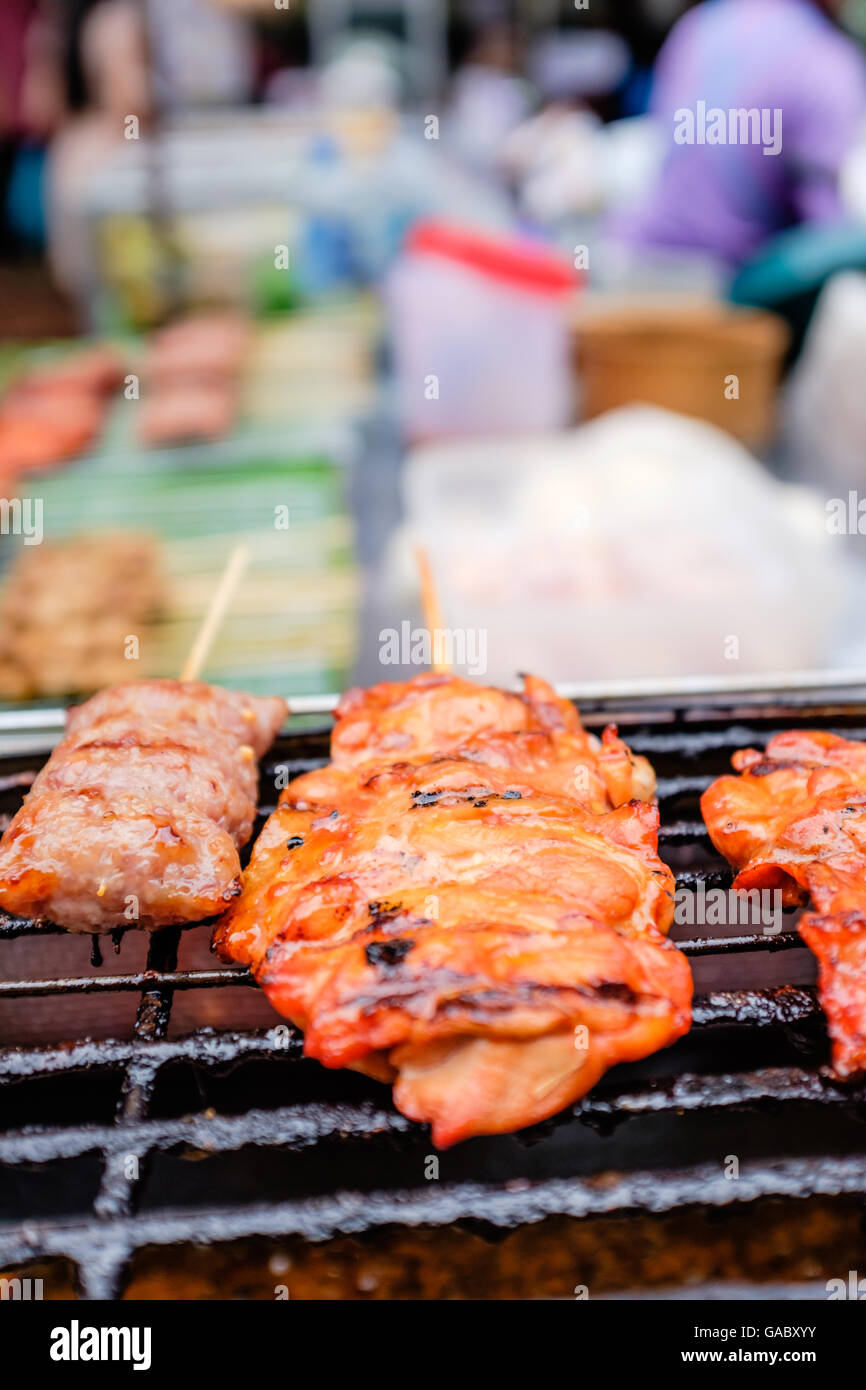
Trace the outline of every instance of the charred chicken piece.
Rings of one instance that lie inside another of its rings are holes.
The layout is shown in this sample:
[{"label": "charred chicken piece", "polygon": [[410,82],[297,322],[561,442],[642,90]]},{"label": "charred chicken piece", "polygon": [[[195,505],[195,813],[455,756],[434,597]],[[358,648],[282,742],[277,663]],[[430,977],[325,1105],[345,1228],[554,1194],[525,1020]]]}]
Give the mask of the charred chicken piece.
[{"label": "charred chicken piece", "polygon": [[223,958],[250,965],[273,1005],[305,1032],[305,1052],[329,1066],[350,1066],[394,1083],[394,1102],[409,1117],[432,1123],[434,1142],[443,1147],[472,1135],[506,1132],[548,1117],[585,1093],[612,1064],[646,1055],[678,1038],[690,1025],[691,978],[686,960],[664,937],[673,915],[673,876],[657,855],[658,809],[635,794],[653,790],[653,772],[609,730],[601,742],[582,730],[575,709],[541,681],[528,679],[522,696],[482,689],[452,677],[426,676],[406,684],[350,693],[338,707],[331,766],[298,778],[287,788],[255,847],[241,897],[218,925],[216,941]]},{"label": "charred chicken piece", "polygon": [[801,918],[798,930],[819,961],[819,992],[833,1043],[833,1069],[844,1080],[866,1072],[866,745],[821,731],[789,731],[773,737],[763,753],[750,749],[737,752],[731,761],[740,775],[720,777],[702,796],[702,812],[713,843],[738,872],[733,885],[738,892],[777,890],[787,906],[810,900],[816,911]]}]

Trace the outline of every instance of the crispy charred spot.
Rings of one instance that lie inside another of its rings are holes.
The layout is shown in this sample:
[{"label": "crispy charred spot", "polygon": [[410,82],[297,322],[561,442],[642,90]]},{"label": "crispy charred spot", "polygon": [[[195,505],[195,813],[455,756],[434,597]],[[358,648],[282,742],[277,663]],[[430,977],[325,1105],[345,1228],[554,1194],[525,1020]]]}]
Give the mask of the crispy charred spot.
[{"label": "crispy charred spot", "polygon": [[438,804],[442,797],[445,793],[441,790],[429,792],[417,791],[412,792],[412,796],[413,808]]},{"label": "crispy charred spot", "polygon": [[364,948],[365,956],[369,964],[375,968],[387,971],[396,968],[416,944],[412,939],[402,938],[398,940],[375,942],[371,943]]},{"label": "crispy charred spot", "polygon": [[408,930],[417,930],[434,926],[433,919],[399,910],[392,915],[378,917],[353,933],[352,938],[360,940],[373,935],[379,936],[384,934],[389,937],[397,937],[402,933]]},{"label": "crispy charred spot", "polygon": [[224,901],[230,901],[240,896],[242,889],[242,881],[239,875],[231,882],[223,892],[221,896]]},{"label": "crispy charred spot", "polygon": [[522,793],[518,790],[510,789],[502,793],[502,799],[507,800],[522,799]]},{"label": "crispy charred spot", "polygon": [[428,791],[412,791],[412,809],[443,803],[450,804],[469,803],[477,807],[486,806],[488,799],[499,799],[499,795],[483,785],[464,788],[445,788]]},{"label": "crispy charred spot", "polygon": [[290,837],[287,841],[287,848],[291,850],[302,847],[304,842],[303,837],[298,835]]},{"label": "crispy charred spot", "polygon": [[401,904],[397,903],[391,903],[384,901],[371,901],[367,903],[368,910],[372,919],[377,920],[385,918],[392,919],[401,913],[402,909]]},{"label": "crispy charred spot", "polygon": [[598,997],[633,1006],[637,1004],[639,997],[629,986],[621,983],[608,983],[597,985],[595,992]]}]

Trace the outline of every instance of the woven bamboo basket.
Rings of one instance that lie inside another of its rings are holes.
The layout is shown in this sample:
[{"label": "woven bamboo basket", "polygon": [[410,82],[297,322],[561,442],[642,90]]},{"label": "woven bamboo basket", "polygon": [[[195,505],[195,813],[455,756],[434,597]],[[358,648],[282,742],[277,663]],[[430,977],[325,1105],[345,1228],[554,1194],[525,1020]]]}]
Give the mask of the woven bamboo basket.
[{"label": "woven bamboo basket", "polygon": [[712,303],[689,304],[682,307],[650,304],[584,307],[575,322],[574,349],[582,419],[590,419],[612,409],[638,401],[710,421],[754,449],[760,450],[770,442],[774,431],[778,387],[789,334],[784,321],[766,312]]}]

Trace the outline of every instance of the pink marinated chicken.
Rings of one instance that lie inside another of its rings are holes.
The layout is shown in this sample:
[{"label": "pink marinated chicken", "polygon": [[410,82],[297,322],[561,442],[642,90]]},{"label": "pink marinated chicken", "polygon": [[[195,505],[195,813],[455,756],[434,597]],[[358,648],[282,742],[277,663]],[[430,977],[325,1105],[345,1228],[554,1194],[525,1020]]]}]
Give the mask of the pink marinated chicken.
[{"label": "pink marinated chicken", "polygon": [[283,699],[255,697],[195,682],[158,680],[124,684],[107,689],[68,713],[67,734],[44,767],[0,843],[0,906],[12,914],[51,921],[74,931],[102,931],[121,926],[159,927],[197,921],[222,911],[240,890],[240,849],[251,836],[257,796],[257,762],[271,744],[288,712]]}]

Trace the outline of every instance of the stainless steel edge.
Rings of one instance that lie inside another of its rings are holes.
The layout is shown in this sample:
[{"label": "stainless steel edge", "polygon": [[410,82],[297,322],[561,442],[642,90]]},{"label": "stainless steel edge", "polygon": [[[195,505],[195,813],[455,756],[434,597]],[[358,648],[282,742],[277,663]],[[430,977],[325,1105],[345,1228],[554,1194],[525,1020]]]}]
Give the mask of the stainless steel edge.
[{"label": "stainless steel edge", "polygon": [[[815,691],[825,695],[833,691],[848,692],[859,689],[866,695],[866,668],[816,671],[795,671],[770,675],[755,674],[726,676],[666,677],[602,681],[558,683],[556,689],[561,695],[576,702],[666,699],[671,700],[701,697],[710,699],[751,694],[757,695]],[[0,736],[19,736],[61,732],[65,724],[66,708],[58,706],[38,709],[0,710]],[[336,692],[318,695],[287,697],[292,715],[327,715],[333,712],[340,698]]]}]

